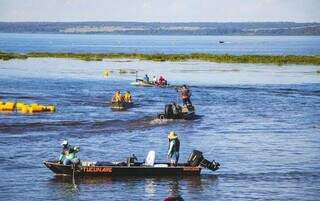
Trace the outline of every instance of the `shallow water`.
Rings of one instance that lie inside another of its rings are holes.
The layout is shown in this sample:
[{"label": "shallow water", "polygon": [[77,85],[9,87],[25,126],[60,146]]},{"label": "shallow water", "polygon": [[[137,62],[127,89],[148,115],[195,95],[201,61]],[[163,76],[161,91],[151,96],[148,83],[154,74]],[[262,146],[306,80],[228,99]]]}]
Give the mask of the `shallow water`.
[{"label": "shallow water", "polygon": [[[113,53],[117,52],[134,53],[202,53],[225,54],[234,54],[238,55],[247,54],[288,55],[292,54],[297,55],[320,55],[320,36],[173,36],[163,35],[159,36],[151,35],[110,35],[88,34],[83,35],[79,34],[22,34],[0,33],[0,51],[21,52],[78,52]],[[219,41],[225,41],[222,45]]]},{"label": "shallow water", "polygon": [[[320,189],[320,77],[317,66],[284,66],[232,64],[220,64],[201,62],[153,62],[130,60],[106,60],[102,62],[86,62],[77,60],[53,59],[6,60],[0,62],[0,99],[48,104],[56,104],[58,109],[56,113],[48,113],[29,115],[0,113],[0,200],[55,200],[59,199],[74,200],[102,199],[107,200],[162,200],[169,196],[180,196],[186,200],[252,200],[256,199],[279,200],[318,200]],[[200,149],[209,160],[214,159],[221,163],[221,169],[215,172],[203,171],[202,177],[170,178],[132,178],[76,179],[80,192],[75,192],[70,178],[57,177],[42,164],[43,160],[58,158],[60,151],[60,142],[67,138],[72,144],[81,146],[80,158],[95,161],[119,161],[134,153],[140,161],[146,157],[148,150],[155,150],[159,161],[166,160],[167,134],[170,130],[175,130],[181,138],[181,161],[186,161],[192,149]],[[154,116],[163,109],[166,103],[178,100],[174,88],[142,88],[130,86],[130,82],[135,79],[135,74],[119,74],[117,70],[126,68],[130,71],[138,70],[141,77],[144,73],[165,75],[174,86],[188,82],[193,92],[192,100],[200,117],[193,121],[173,121],[161,122],[154,120]],[[112,112],[108,104],[113,92],[118,89],[133,91],[136,107],[124,112]],[[108,79],[103,78],[102,73],[105,68],[114,71]]]}]

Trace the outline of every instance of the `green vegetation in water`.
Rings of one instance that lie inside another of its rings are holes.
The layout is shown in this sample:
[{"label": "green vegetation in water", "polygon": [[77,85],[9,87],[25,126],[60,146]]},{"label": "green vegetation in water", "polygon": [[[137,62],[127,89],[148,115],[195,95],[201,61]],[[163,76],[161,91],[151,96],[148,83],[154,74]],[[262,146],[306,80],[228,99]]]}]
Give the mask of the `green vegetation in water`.
[{"label": "green vegetation in water", "polygon": [[7,61],[5,60],[16,59],[27,59],[28,57],[27,55],[15,53],[8,53],[0,52],[0,60],[3,60]]},{"label": "green vegetation in water", "polygon": [[119,72],[119,74],[124,74],[128,73],[128,71],[124,69],[120,69]]},{"label": "green vegetation in water", "polygon": [[270,64],[284,65],[287,64],[305,64],[320,65],[320,55],[314,56],[292,55],[229,55],[227,54],[223,55],[207,54],[203,53],[181,54],[156,54],[118,53],[99,54],[89,53],[57,53],[35,52],[25,54],[9,53],[0,53],[0,60],[19,59],[25,59],[30,57],[37,58],[69,58],[78,59],[86,61],[101,61],[104,59],[134,59],[156,61],[184,61],[195,60],[212,62],[223,63],[237,63]]},{"label": "green vegetation in water", "polygon": [[136,72],[136,70],[124,69],[119,69],[119,74],[135,74]]}]

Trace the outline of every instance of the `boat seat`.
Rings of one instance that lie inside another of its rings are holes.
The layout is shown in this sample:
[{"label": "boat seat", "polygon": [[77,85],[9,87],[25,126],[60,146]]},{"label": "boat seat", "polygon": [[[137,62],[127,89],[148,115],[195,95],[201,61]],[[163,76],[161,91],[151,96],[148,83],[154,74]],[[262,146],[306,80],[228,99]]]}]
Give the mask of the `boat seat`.
[{"label": "boat seat", "polygon": [[155,164],[154,167],[169,167],[169,165],[167,164]]},{"label": "boat seat", "polygon": [[144,164],[142,165],[149,166],[154,166],[155,160],[155,151],[151,150],[152,151],[149,151]]}]

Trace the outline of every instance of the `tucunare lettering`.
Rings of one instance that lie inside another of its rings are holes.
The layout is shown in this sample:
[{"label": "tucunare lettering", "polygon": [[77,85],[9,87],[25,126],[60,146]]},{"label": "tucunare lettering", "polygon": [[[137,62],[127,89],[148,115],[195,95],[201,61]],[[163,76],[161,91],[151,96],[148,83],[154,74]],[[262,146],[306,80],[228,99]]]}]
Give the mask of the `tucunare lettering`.
[{"label": "tucunare lettering", "polygon": [[108,167],[84,167],[83,170],[83,172],[92,173],[110,173],[112,172],[112,168]]}]

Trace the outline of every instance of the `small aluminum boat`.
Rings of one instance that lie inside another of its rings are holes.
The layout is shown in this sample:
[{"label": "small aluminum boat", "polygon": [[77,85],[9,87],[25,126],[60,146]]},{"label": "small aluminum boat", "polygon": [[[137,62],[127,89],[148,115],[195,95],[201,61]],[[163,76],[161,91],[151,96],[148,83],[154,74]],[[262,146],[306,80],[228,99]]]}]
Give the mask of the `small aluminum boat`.
[{"label": "small aluminum boat", "polygon": [[161,163],[147,164],[139,162],[135,162],[134,157],[129,157],[127,162],[93,162],[83,161],[76,165],[64,165],[56,161],[44,161],[44,165],[56,174],[63,175],[88,176],[196,176],[200,175],[202,168],[206,168],[214,171],[220,168],[220,163],[213,161],[211,162],[205,159],[200,151],[194,150],[190,155],[189,159],[187,163],[178,164],[177,166],[171,166],[167,163]]},{"label": "small aluminum boat", "polygon": [[181,119],[190,120],[195,118],[195,110],[194,106],[190,105],[184,106],[169,104],[165,106],[165,111],[159,114],[158,113],[158,118],[161,119]]},{"label": "small aluminum boat", "polygon": [[124,102],[112,102],[111,105],[111,109],[115,111],[123,111],[127,109],[132,107],[133,106],[133,102],[126,102],[122,101]]}]

